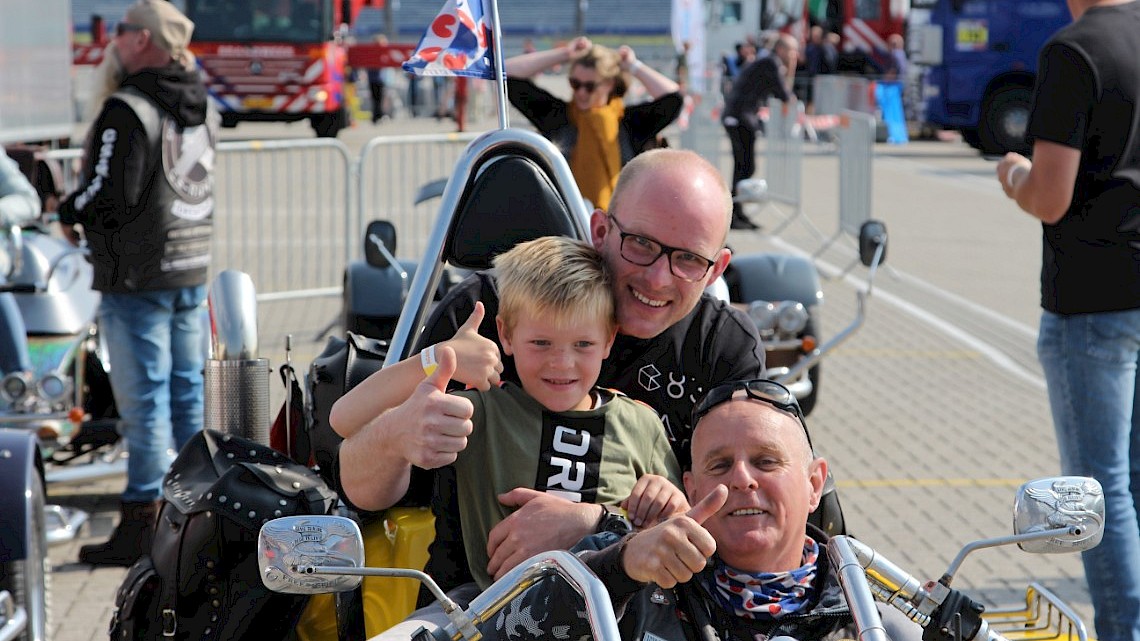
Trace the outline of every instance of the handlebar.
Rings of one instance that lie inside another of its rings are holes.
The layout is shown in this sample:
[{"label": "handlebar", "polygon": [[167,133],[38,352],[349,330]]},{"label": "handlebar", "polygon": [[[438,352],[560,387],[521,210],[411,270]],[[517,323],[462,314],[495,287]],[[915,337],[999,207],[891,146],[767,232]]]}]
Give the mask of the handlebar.
[{"label": "handlebar", "polygon": [[558,575],[566,581],[581,595],[584,600],[592,638],[601,641],[622,641],[608,591],[602,581],[573,554],[567,551],[555,550],[539,554],[513,569],[471,601],[469,610],[480,621],[504,607],[516,596],[545,576],[553,573]]},{"label": "handlebar", "polygon": [[608,592],[601,580],[583,565],[577,557],[567,551],[553,550],[532,557],[513,569],[472,600],[466,612],[446,596],[430,576],[415,570],[391,568],[299,566],[295,569],[302,574],[403,577],[417,579],[427,587],[441,604],[451,622],[444,631],[448,638],[474,640],[481,638],[477,626],[488,621],[513,599],[546,576],[557,575],[567,582],[584,600],[592,638],[601,641],[622,641]]},{"label": "handlebar", "polygon": [[923,639],[943,639],[947,641],[1010,641],[980,617],[985,607],[960,591],[952,589],[946,584],[932,581],[924,584],[868,546],[847,536],[834,536],[828,544],[828,558],[838,567],[840,583],[856,624],[860,641],[883,641],[887,639],[880,615],[874,601],[878,600],[893,606],[925,629]]}]

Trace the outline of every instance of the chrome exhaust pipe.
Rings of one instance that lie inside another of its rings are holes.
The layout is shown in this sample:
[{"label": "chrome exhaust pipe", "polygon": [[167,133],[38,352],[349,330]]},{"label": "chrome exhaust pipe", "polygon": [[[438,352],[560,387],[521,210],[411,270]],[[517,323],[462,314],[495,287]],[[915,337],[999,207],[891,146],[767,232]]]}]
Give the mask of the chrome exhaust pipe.
[{"label": "chrome exhaust pipe", "polygon": [[204,427],[246,438],[269,446],[269,381],[270,367],[268,359],[258,357],[256,294],[252,279],[246,274],[236,270],[225,270],[216,276],[208,295],[210,330],[210,355],[206,362],[204,377],[205,394]]}]

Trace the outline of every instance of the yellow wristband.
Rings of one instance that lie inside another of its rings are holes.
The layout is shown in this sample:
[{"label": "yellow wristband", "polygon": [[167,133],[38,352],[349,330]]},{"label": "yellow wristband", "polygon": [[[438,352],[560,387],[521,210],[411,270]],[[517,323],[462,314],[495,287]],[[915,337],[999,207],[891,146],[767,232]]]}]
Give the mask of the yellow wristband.
[{"label": "yellow wristband", "polygon": [[438,364],[435,353],[435,345],[433,344],[423,349],[420,353],[421,366],[426,376],[431,376],[437,368]]}]

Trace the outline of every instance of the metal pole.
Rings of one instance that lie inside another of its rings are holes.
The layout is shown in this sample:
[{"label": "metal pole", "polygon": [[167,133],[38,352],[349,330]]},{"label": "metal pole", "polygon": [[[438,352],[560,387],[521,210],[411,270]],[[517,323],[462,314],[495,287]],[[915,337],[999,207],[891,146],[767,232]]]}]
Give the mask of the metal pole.
[{"label": "metal pole", "polygon": [[494,62],[495,81],[497,86],[499,111],[498,116],[500,129],[507,129],[509,125],[509,114],[506,81],[502,51],[502,42],[497,0],[484,0],[485,3],[489,3],[490,13],[492,21],[492,43]]},{"label": "metal pole", "polygon": [[395,22],[395,12],[398,7],[398,0],[387,0],[384,4],[385,31],[390,43],[395,43],[397,36],[397,30]]},{"label": "metal pole", "polygon": [[585,20],[589,2],[588,0],[579,0],[577,7],[575,27],[575,34],[579,36],[585,35]]}]

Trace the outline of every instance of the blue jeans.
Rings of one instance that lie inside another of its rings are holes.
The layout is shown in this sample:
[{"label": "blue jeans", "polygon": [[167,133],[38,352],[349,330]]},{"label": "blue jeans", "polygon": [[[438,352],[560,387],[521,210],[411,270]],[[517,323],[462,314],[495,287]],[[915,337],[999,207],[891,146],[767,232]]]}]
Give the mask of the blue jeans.
[{"label": "blue jeans", "polygon": [[1063,473],[1094,477],[1103,485],[1107,520],[1101,544],[1081,555],[1095,613],[1096,637],[1101,641],[1140,641],[1140,527],[1138,523],[1137,500],[1140,496],[1140,421],[1140,381],[1136,373],[1140,357],[1140,310],[1064,316],[1043,312],[1038,341],[1038,355],[1045,373]]},{"label": "blue jeans", "polygon": [[205,357],[202,338],[201,304],[207,292],[203,286],[125,294],[103,293],[99,312],[99,330],[107,339],[111,370],[110,379],[121,421],[120,430],[127,440],[129,450],[127,484],[121,500],[129,502],[153,501],[160,498],[162,479],[171,461],[170,448],[179,449],[203,427],[203,372]]}]

